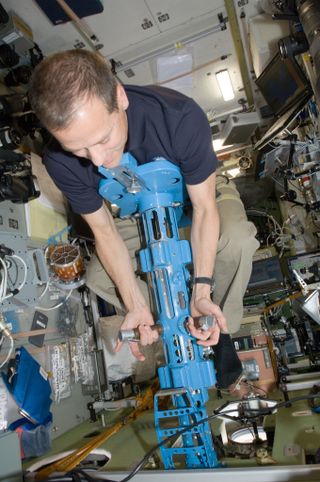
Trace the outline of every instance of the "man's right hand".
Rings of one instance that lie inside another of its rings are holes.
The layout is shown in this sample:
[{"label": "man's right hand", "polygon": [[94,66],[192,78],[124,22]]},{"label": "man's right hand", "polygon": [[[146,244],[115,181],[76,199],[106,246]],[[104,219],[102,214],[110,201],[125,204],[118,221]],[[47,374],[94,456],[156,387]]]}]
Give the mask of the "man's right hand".
[{"label": "man's right hand", "polygon": [[[140,335],[140,342],[128,342],[132,353],[139,361],[144,361],[145,359],[139,348],[139,343],[143,346],[149,345],[153,343],[158,340],[159,336],[157,330],[152,330],[151,327],[154,323],[153,317],[148,307],[144,305],[144,307],[130,311],[127,314],[121,326],[121,330],[131,330],[135,328],[138,328]],[[114,350],[117,352],[123,347],[123,343],[118,340]]]},{"label": "man's right hand", "polygon": [[[121,298],[127,310],[127,314],[122,325],[122,329],[131,329],[138,328],[140,333],[140,345],[146,345],[151,344],[158,338],[158,334],[149,328],[154,322],[151,312],[145,301],[137,283],[130,256],[127,247],[118,232],[110,212],[102,207],[94,213],[81,215],[87,222],[94,233],[96,245],[96,250],[99,258],[104,268],[117,287]],[[133,354],[137,359],[142,361],[145,359],[140,351],[137,343],[130,342],[130,347]],[[115,349],[118,352],[121,348],[123,343],[118,340]]]}]

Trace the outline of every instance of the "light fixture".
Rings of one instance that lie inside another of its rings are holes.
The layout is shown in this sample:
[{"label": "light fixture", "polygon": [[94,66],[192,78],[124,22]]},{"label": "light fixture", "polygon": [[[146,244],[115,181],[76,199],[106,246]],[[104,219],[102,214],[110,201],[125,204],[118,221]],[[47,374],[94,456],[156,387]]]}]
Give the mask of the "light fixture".
[{"label": "light fixture", "polygon": [[212,142],[213,148],[215,152],[221,151],[222,150],[226,150],[226,149],[231,147],[234,145],[223,145],[223,140],[219,138],[218,139],[214,139]]},{"label": "light fixture", "polygon": [[234,99],[235,97],[229,73],[227,69],[225,69],[215,73],[216,77],[221,93],[223,97],[224,101],[228,101]]},{"label": "light fixture", "polygon": [[227,175],[227,177],[229,177],[234,178],[238,176],[241,172],[239,167],[234,167],[236,168],[226,170],[223,174]]},{"label": "light fixture", "polygon": [[231,441],[232,441],[238,444],[252,444],[257,441],[257,437],[260,441],[266,441],[267,439],[267,435],[263,427],[262,426],[258,426],[257,428],[256,426],[256,434],[253,430],[252,427],[247,427],[239,429],[235,431],[229,436]]}]

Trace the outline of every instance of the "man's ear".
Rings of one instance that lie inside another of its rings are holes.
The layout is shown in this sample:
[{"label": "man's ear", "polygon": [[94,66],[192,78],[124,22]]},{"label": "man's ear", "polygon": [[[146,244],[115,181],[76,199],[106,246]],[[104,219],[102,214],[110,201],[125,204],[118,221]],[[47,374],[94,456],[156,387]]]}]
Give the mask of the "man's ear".
[{"label": "man's ear", "polygon": [[129,101],[127,97],[126,93],[122,85],[118,84],[120,85],[117,85],[117,99],[118,109],[121,110],[125,111],[127,109],[129,105]]}]

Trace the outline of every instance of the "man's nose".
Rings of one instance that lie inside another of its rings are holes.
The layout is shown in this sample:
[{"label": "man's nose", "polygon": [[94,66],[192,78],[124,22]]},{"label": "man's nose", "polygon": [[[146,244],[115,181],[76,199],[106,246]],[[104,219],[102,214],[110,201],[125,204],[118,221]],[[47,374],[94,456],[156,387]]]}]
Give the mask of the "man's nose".
[{"label": "man's nose", "polygon": [[88,149],[89,158],[94,165],[98,167],[102,166],[106,160],[106,159],[108,155],[106,151],[101,148],[103,147],[95,146]]}]

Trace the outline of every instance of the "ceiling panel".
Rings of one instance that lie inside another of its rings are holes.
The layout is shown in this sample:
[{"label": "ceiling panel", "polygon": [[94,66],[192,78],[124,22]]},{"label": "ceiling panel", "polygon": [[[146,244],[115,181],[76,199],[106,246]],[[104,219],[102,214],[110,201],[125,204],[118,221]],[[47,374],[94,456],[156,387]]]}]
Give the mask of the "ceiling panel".
[{"label": "ceiling panel", "polygon": [[[226,45],[225,39],[229,34],[225,31],[218,34],[214,34],[189,45],[187,51],[193,53],[193,71],[190,75],[186,75],[181,78],[191,76],[192,82],[192,90],[183,92],[195,99],[204,110],[214,112],[220,116],[225,112],[229,112],[232,109],[239,107],[238,100],[244,96],[242,82],[234,50],[231,44],[227,51],[224,46]],[[157,56],[155,58],[134,66],[131,70],[136,75],[128,78],[124,72],[120,72],[119,77],[124,83],[144,85],[158,82],[156,71],[156,64]],[[223,99],[216,80],[215,73],[225,68],[229,69],[230,74],[235,93],[235,99],[226,103]],[[179,55],[179,49],[171,51],[163,55]],[[222,60],[221,57],[228,55],[227,58]]]},{"label": "ceiling panel", "polygon": [[[226,16],[223,0],[103,0],[104,10],[101,14],[86,17],[84,20],[103,45],[101,52],[107,58],[112,58],[122,63],[118,76],[124,82],[142,85],[158,82],[156,62],[159,57],[179,53],[181,47],[192,53],[193,61],[192,83],[189,94],[201,105],[204,110],[214,112],[219,115],[239,107],[238,100],[244,96],[243,87],[232,39],[228,22],[225,30],[221,30],[218,17],[219,12]],[[8,10],[12,9],[31,27],[36,41],[45,54],[74,47],[80,42],[85,43],[79,32],[71,22],[56,26],[52,25],[43,12],[33,0],[2,0],[3,6]],[[216,82],[215,72],[225,68],[229,70],[235,93],[235,100],[224,102]],[[250,11],[257,2],[249,2],[242,11]],[[160,22],[161,15],[169,14],[169,19]],[[235,3],[239,17],[241,9],[236,1]],[[133,75],[129,78],[124,70]],[[147,23],[150,28],[144,28]]]},{"label": "ceiling panel", "polygon": [[182,24],[188,23],[197,18],[199,18],[213,11],[224,7],[224,0],[214,0],[216,1],[208,0],[161,0],[145,0],[146,5],[148,6],[161,31],[166,31]]}]

